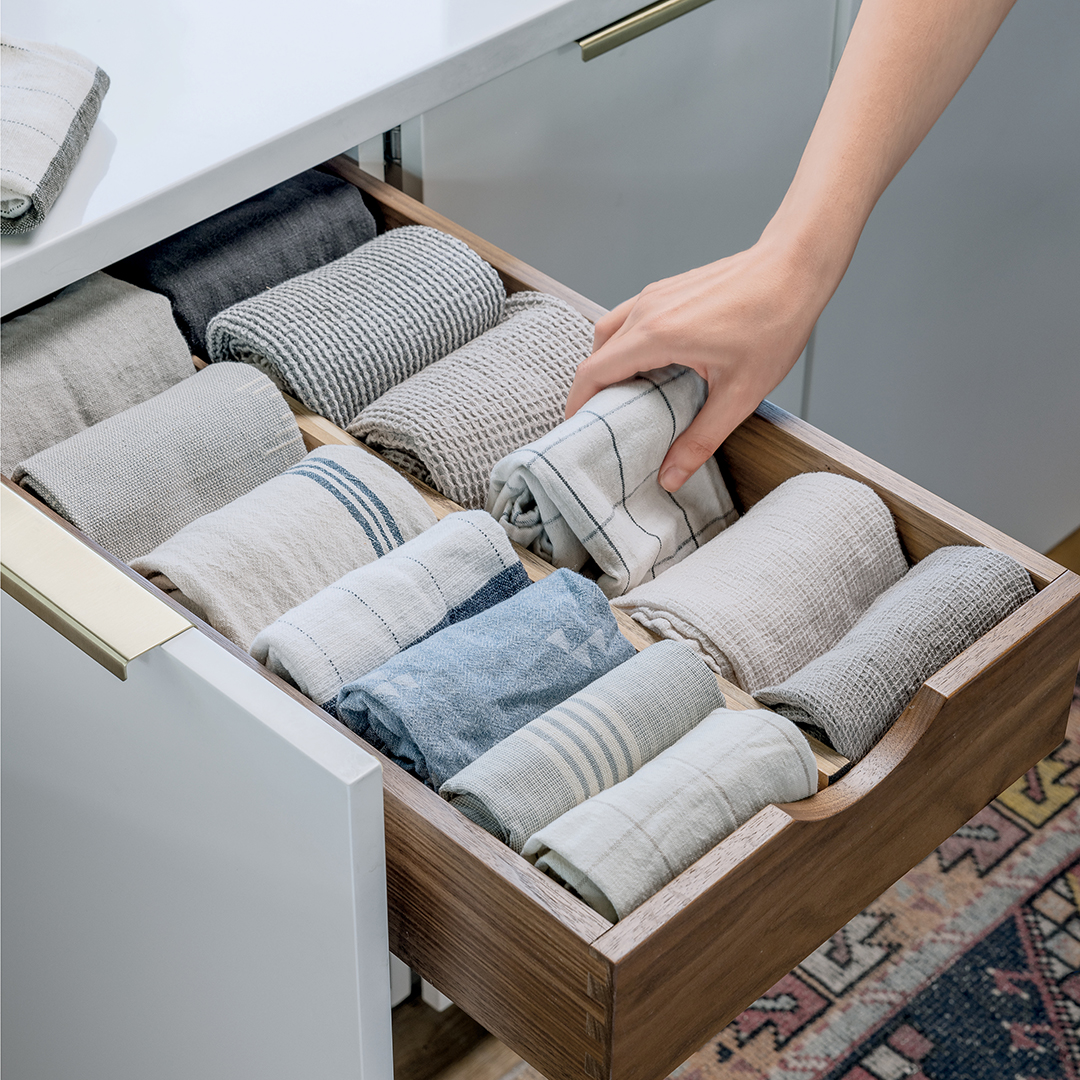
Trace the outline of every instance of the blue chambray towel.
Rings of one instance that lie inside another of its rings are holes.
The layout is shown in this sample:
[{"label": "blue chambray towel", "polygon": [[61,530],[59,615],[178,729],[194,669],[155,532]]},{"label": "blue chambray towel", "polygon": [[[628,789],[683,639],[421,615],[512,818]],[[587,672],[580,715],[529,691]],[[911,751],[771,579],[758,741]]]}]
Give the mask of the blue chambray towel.
[{"label": "blue chambray towel", "polygon": [[400,652],[448,626],[471,617],[524,589],[530,580],[503,529],[484,511],[465,511],[447,515],[439,523],[372,563],[354,570],[278,618],[255,637],[250,649],[251,655],[335,716],[337,697],[343,685],[375,669]]},{"label": "blue chambray towel", "polygon": [[478,615],[438,632],[342,689],[336,707],[341,721],[435,789],[495,744],[634,655],[635,650],[620,633],[608,603],[596,584],[570,571],[560,570]]}]

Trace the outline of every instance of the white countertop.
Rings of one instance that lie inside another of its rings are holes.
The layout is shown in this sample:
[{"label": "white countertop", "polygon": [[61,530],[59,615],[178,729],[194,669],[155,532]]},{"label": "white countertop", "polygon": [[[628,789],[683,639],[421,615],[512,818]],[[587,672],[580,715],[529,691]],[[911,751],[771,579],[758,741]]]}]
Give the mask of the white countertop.
[{"label": "white countertop", "polygon": [[0,283],[5,314],[547,52],[619,18],[641,5],[637,0],[305,0],[287,5],[275,0],[43,0],[5,0],[4,34],[59,44],[83,53],[109,73],[111,86],[90,139],[66,187],[45,222],[28,236],[4,237],[0,245]]}]

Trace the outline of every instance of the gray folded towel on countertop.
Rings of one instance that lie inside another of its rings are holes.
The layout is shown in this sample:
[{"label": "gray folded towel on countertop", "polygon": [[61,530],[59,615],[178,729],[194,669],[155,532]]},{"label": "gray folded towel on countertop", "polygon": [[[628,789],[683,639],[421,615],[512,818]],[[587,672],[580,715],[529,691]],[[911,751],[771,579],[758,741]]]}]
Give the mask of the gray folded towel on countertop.
[{"label": "gray folded towel on countertop", "polygon": [[343,257],[233,305],[212,318],[206,334],[211,361],[238,360],[256,365],[310,409],[344,428],[368,405],[387,390],[496,325],[504,313],[505,291],[497,272],[460,240],[427,226],[408,226],[389,231]]},{"label": "gray folded towel on countertop", "polygon": [[771,491],[734,525],[656,579],[612,602],[659,635],[686,642],[699,651],[718,674],[745,690],[782,681],[840,640],[880,593],[901,578],[907,568],[889,509],[867,485],[832,473],[809,473],[792,477]]},{"label": "gray folded towel on countertop", "polygon": [[3,403],[2,472],[9,476],[18,462],[111,416],[156,395],[195,373],[191,355],[173,320],[167,300],[98,272],[63,289],[50,301],[5,321],[0,328],[0,397]]},{"label": "gray folded towel on countertop", "polygon": [[1035,594],[1030,576],[1022,566],[1006,554],[983,547],[955,546],[940,548],[923,559],[882,595],[832,649],[813,660],[782,683],[754,691],[756,698],[823,739],[852,761],[863,757],[898,718],[923,682]]},{"label": "gray folded towel on countertop", "polygon": [[365,408],[348,430],[457,503],[470,508],[484,508],[492,468],[502,457],[556,427],[563,419],[565,404],[578,364],[592,352],[593,326],[562,300],[536,292],[520,292],[508,298],[502,323],[391,389]]}]

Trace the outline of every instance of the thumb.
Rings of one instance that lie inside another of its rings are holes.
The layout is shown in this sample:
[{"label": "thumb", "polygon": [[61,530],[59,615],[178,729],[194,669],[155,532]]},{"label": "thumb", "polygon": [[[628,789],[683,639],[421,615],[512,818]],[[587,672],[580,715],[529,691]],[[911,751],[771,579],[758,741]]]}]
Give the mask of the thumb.
[{"label": "thumb", "polygon": [[744,410],[741,404],[728,395],[712,389],[704,405],[690,425],[676,438],[669,449],[659,470],[659,484],[668,492],[675,492],[711,457],[724,440],[753,409]]}]

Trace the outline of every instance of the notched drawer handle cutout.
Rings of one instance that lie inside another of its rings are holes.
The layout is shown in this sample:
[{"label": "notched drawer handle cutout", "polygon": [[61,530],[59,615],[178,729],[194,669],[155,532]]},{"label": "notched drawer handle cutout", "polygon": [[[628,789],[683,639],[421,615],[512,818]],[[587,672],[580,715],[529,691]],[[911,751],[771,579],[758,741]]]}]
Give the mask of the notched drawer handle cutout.
[{"label": "notched drawer handle cutout", "polygon": [[710,0],[660,0],[629,15],[578,40],[583,61],[588,61],[703,5]]}]

